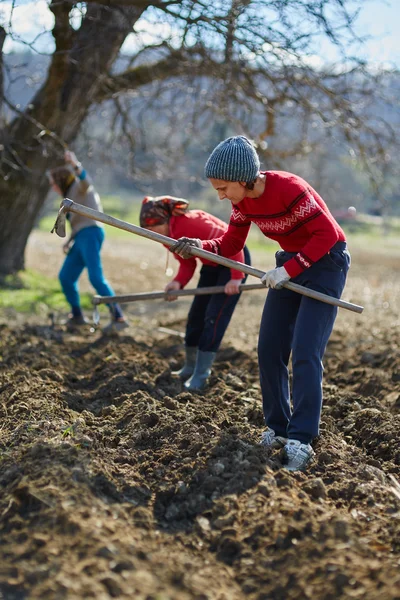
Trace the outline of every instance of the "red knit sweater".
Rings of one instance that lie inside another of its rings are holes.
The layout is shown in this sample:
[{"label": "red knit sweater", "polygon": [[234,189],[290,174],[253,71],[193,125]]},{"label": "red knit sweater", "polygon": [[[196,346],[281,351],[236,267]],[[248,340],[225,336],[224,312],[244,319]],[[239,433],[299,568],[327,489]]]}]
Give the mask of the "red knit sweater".
[{"label": "red knit sweater", "polygon": [[294,277],[311,266],[329,251],[337,241],[345,241],[345,234],[333,217],[324,201],[319,195],[305,180],[291,173],[280,171],[266,171],[266,182],[263,194],[257,198],[245,198],[238,204],[233,206],[229,226],[225,234],[216,239],[206,241],[202,243],[203,249],[228,257],[233,255],[243,248],[252,222],[256,224],[265,236],[278,242],[282,249],[289,252],[296,252],[296,256],[287,261],[284,266],[290,277]]},{"label": "red knit sweater", "polygon": [[[225,222],[210,214],[201,210],[191,210],[184,214],[179,216],[172,216],[169,222],[169,236],[175,239],[185,236],[198,238],[202,240],[209,240],[215,238],[220,238],[228,230],[228,226]],[[180,262],[178,273],[173,279],[179,282],[182,288],[191,280],[196,268],[196,256],[185,260],[174,253],[175,258]],[[227,257],[242,263],[244,262],[243,246],[232,254],[226,255]],[[241,279],[245,276],[241,271],[231,270],[231,279]],[[216,264],[205,259],[199,258],[202,263],[216,267]]]}]

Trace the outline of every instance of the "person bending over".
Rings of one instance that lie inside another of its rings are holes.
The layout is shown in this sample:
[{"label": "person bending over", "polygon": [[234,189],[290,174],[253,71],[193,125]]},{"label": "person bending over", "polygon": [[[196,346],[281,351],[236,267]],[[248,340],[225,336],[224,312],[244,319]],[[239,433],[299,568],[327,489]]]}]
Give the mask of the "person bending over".
[{"label": "person bending over", "polygon": [[[184,288],[194,275],[198,260],[202,263],[198,284],[198,288],[223,285],[225,293],[195,296],[188,315],[185,338],[185,362],[183,367],[176,373],[185,381],[184,385],[188,390],[195,391],[203,390],[211,373],[211,368],[240,296],[239,286],[247,279],[242,272],[218,265],[205,259],[196,259],[193,255],[188,261],[178,256],[179,269],[174,279],[166,285],[165,290],[169,292]],[[144,197],[140,214],[140,226],[175,239],[180,238],[183,234],[192,235],[205,240],[223,235],[229,226],[216,217],[201,210],[189,210],[189,201],[171,196]],[[250,264],[250,255],[246,246],[228,257],[246,264]],[[170,300],[174,300],[178,297],[171,296]]]},{"label": "person bending over", "polygon": [[[284,284],[290,280],[301,285],[337,298],[341,297],[350,263],[350,258],[344,232],[335,220],[321,196],[301,177],[285,171],[261,171],[259,158],[251,141],[243,136],[235,136],[222,141],[213,151],[206,162],[205,174],[221,200],[228,199],[232,206],[229,228],[220,236],[208,240],[183,237],[170,249],[183,258],[189,258],[192,245],[225,256],[232,256],[243,248],[252,223],[256,224],[265,236],[278,242],[281,248],[276,253],[276,268],[266,272],[261,281],[269,288],[260,326],[258,349],[258,357],[265,423],[267,427],[260,441],[265,447],[283,447],[283,462],[288,470],[304,470],[315,454],[310,442],[318,435],[322,403],[323,355],[337,315],[337,307],[306,297],[284,288]],[[292,360],[292,409],[290,399],[288,365],[290,356]]]}]

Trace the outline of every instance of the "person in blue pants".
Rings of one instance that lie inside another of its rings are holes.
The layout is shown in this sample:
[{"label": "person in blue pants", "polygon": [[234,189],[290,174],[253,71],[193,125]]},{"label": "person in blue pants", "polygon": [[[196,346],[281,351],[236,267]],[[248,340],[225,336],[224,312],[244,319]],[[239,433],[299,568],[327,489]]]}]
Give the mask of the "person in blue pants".
[{"label": "person in blue pants", "polygon": [[[71,234],[68,240],[63,246],[66,257],[59,274],[59,279],[66,298],[71,307],[71,313],[67,323],[70,327],[83,325],[87,322],[82,312],[78,287],[78,281],[84,269],[87,268],[90,282],[98,294],[104,296],[114,296],[114,291],[105,278],[103,272],[100,253],[104,238],[104,229],[100,223],[74,213],[68,213],[68,218],[71,228]],[[67,166],[58,167],[49,171],[49,181],[55,192],[76,202],[98,211],[102,211],[100,198],[92,183],[90,178],[72,151],[66,151],[64,157]],[[112,321],[103,329],[104,333],[123,330],[129,326],[118,304],[113,302],[109,307]]]}]

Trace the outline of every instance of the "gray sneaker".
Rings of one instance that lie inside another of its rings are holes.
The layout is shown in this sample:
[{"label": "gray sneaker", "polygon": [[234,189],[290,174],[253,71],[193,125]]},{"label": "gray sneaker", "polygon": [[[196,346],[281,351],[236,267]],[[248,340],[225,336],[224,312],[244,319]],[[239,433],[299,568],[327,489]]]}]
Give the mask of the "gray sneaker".
[{"label": "gray sneaker", "polygon": [[129,323],[125,320],[116,320],[112,319],[110,323],[103,328],[102,329],[103,334],[108,334],[117,333],[124,330],[125,329],[129,328]]},{"label": "gray sneaker", "polygon": [[276,436],[275,431],[267,426],[267,430],[262,433],[260,443],[263,447],[274,449],[279,449],[285,446],[287,439],[281,436]]},{"label": "gray sneaker", "polygon": [[305,444],[293,439],[288,439],[283,451],[283,457],[282,461],[285,469],[291,471],[301,471],[305,470],[315,455],[315,453],[310,444]]}]

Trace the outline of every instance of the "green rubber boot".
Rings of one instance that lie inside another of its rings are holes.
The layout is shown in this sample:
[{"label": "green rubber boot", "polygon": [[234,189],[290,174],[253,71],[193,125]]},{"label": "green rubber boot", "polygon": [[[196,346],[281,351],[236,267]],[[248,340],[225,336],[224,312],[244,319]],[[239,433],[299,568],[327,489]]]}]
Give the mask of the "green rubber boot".
[{"label": "green rubber boot", "polygon": [[202,391],[206,386],[209,377],[211,373],[211,367],[215,359],[216,352],[206,352],[198,350],[195,369],[193,375],[186,381],[184,385],[187,390],[192,391]]},{"label": "green rubber boot", "polygon": [[185,346],[185,351],[186,355],[185,362],[183,366],[180,370],[172,372],[172,375],[178,376],[185,381],[190,378],[194,371],[196,363],[197,351],[197,347]]}]

